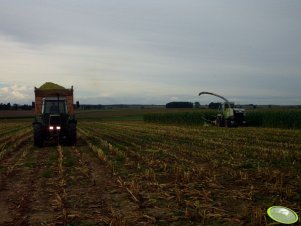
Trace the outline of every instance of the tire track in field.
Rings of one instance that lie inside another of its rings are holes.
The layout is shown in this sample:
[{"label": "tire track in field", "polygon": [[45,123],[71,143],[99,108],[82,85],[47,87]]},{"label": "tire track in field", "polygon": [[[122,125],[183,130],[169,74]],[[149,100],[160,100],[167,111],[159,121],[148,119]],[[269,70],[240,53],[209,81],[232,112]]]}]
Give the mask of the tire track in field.
[{"label": "tire track in field", "polygon": [[32,195],[30,199],[30,204],[28,210],[26,214],[28,217],[28,225],[65,225],[65,218],[63,212],[62,195],[62,191],[63,184],[61,184],[60,159],[60,146],[54,147],[48,147],[38,150],[39,153],[37,157],[37,160],[39,168],[39,172],[34,179],[36,181],[33,187],[33,191]]},{"label": "tire track in field", "polygon": [[0,161],[1,165],[0,172],[0,213],[1,211],[0,218],[0,225],[10,225],[9,222],[13,221],[14,217],[10,210],[13,208],[13,204],[18,207],[20,202],[17,201],[13,203],[15,201],[8,196],[11,192],[11,187],[14,182],[14,178],[18,177],[19,171],[19,167],[26,156],[27,156],[30,149],[30,144],[26,143],[23,148],[18,146],[12,151],[11,151],[10,155],[3,155],[3,159]]},{"label": "tire track in field", "polygon": [[139,223],[145,223],[145,219],[141,218],[142,214],[139,210],[139,206],[131,200],[131,198],[127,192],[117,183],[116,178],[112,177],[112,173],[105,163],[100,161],[93,152],[82,139],[79,139],[77,147],[62,147],[63,159],[63,168],[65,188],[65,192],[63,200],[66,216],[66,223],[75,225],[89,223],[92,225],[139,225]]},{"label": "tire track in field", "polygon": [[0,225],[27,225],[28,217],[25,212],[28,211],[31,197],[34,191],[33,187],[36,181],[35,179],[39,171],[39,167],[36,167],[37,163],[32,161],[32,159],[36,159],[39,154],[31,145],[31,143],[27,143],[22,149],[21,147],[17,150],[15,150],[14,154],[4,159],[2,163],[4,163],[6,167],[1,172],[1,177],[2,179],[0,193],[0,210],[1,214],[0,221]]},{"label": "tire track in field", "polygon": [[0,191],[0,225],[63,225],[63,221],[61,219],[61,211],[57,208],[56,203],[57,194],[59,189],[57,183],[58,181],[57,156],[55,147],[47,147],[40,149],[33,147],[30,143],[21,151],[4,159],[6,166],[1,172],[2,181]]},{"label": "tire track in field", "polygon": [[[27,134],[19,135],[18,137],[13,137],[14,139],[15,138],[15,143],[13,143],[12,142],[12,138],[8,142],[5,142],[4,147],[6,147],[1,149],[0,151],[0,190],[5,187],[6,179],[6,178],[10,176],[11,172],[13,172],[14,169],[27,154],[28,154],[29,144],[31,136],[26,133]],[[11,145],[7,145],[7,143],[11,143]]]},{"label": "tire track in field", "polygon": [[0,190],[4,188],[6,180],[14,170],[15,167],[21,164],[21,162],[27,155],[29,151],[30,147],[30,139],[31,137],[27,135],[23,136],[25,137],[21,137],[14,143],[13,147],[8,147],[0,152]]},{"label": "tire track in field", "polygon": [[[23,145],[27,143],[31,137],[31,131],[23,131],[22,133],[18,133],[13,136],[7,137],[5,137],[1,139],[0,140],[1,145],[0,146],[0,161],[2,160],[8,155],[14,152],[18,152],[20,148],[21,149]],[[14,155],[13,153],[12,155]]]}]

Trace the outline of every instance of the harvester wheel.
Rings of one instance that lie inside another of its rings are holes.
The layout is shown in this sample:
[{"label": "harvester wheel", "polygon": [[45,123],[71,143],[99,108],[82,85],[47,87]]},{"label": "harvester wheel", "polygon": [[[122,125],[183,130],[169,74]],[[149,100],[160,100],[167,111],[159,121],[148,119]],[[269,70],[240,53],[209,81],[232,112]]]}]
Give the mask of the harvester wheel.
[{"label": "harvester wheel", "polygon": [[222,125],[222,118],[219,116],[217,116],[216,121],[216,125],[217,127],[221,127]]},{"label": "harvester wheel", "polygon": [[231,127],[231,122],[230,121],[232,120],[229,119],[225,119],[225,127]]},{"label": "harvester wheel", "polygon": [[39,124],[35,124],[34,127],[34,145],[38,147],[42,147],[43,145],[44,140],[43,139],[42,126]]},{"label": "harvester wheel", "polygon": [[76,125],[75,123],[71,123],[69,124],[68,133],[68,141],[69,145],[76,145],[77,140],[77,136]]},{"label": "harvester wheel", "polygon": [[228,119],[226,119],[225,122],[225,127],[237,127],[237,125],[235,121],[233,120],[235,119],[230,118]]}]

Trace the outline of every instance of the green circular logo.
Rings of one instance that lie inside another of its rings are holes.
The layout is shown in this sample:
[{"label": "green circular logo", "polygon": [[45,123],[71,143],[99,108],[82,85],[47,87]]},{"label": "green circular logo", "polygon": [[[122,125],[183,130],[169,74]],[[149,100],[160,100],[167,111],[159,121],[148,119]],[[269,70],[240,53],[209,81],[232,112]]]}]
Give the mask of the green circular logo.
[{"label": "green circular logo", "polygon": [[286,207],[280,206],[271,206],[267,211],[267,215],[268,213],[269,217],[278,222],[284,224],[292,224],[297,222],[298,220],[298,215],[292,210]]}]

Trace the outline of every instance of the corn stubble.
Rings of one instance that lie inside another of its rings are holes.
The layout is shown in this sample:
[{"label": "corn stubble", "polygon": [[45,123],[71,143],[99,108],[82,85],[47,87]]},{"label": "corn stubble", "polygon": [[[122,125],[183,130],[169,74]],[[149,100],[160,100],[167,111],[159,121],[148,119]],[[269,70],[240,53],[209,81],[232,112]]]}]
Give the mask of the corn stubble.
[{"label": "corn stubble", "polygon": [[162,125],[139,122],[93,122],[93,126],[88,122],[81,122],[79,131],[101,161],[105,161],[111,168],[113,173],[118,179],[120,185],[124,187],[135,202],[137,202],[145,214],[154,224],[168,224],[173,223],[212,225],[264,225],[272,223],[266,217],[266,209],[272,205],[284,205],[299,211],[301,210],[300,182],[301,162],[301,134],[299,130],[292,130],[257,128],[243,128],[233,129],[209,127]]},{"label": "corn stubble", "polygon": [[[130,199],[138,205],[141,210],[141,217],[152,224],[159,225],[181,224],[186,225],[273,225],[272,221],[266,216],[266,209],[273,205],[280,205],[287,206],[300,214],[301,208],[301,134],[299,129],[251,128],[239,128],[233,129],[209,127],[174,125],[164,125],[140,122],[87,122],[81,121],[78,131],[81,138],[85,140],[97,158],[111,168],[112,178],[127,192]],[[15,125],[0,124],[1,141],[0,158],[21,147],[23,142],[29,142],[31,131],[25,125],[20,126],[18,131],[11,134]],[[65,172],[64,159],[68,153],[64,152],[64,147],[58,146],[57,151],[58,186],[60,192],[53,197],[52,207],[61,211],[61,216],[58,222],[66,222],[66,218],[76,218],[76,212],[67,214],[65,206],[66,193],[64,176]],[[116,209],[112,209],[111,213],[114,219],[101,219],[113,225],[126,225],[126,220]],[[28,154],[30,146],[27,145],[20,157],[25,159]],[[79,162],[83,175],[89,175],[83,162]],[[75,155],[81,155],[75,148]]]}]

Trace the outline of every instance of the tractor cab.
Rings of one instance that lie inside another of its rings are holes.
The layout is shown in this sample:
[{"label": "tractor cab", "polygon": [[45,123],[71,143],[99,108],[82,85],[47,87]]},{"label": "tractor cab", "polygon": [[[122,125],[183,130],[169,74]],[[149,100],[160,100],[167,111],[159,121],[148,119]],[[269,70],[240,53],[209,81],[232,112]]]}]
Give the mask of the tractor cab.
[{"label": "tractor cab", "polygon": [[61,98],[51,97],[46,97],[48,98],[43,98],[42,105],[42,117],[44,122],[47,127],[47,133],[52,136],[59,136],[61,131],[66,129],[67,122],[68,118],[68,111],[66,102],[66,98],[62,97]]}]

